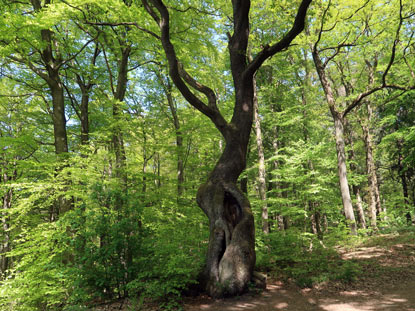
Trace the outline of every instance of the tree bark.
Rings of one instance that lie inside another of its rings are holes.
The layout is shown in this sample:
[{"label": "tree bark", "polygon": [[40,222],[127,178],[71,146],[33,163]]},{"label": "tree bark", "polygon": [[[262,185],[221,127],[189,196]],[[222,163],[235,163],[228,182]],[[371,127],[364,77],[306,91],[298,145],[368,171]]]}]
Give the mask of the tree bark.
[{"label": "tree bark", "polygon": [[377,181],[373,158],[371,137],[370,136],[368,125],[362,122],[361,125],[363,132],[365,146],[366,156],[366,172],[368,177],[369,195],[369,207],[371,222],[371,226],[373,229],[377,229],[377,202],[376,195]]},{"label": "tree bark", "polygon": [[369,186],[373,194],[376,213],[378,216],[382,211],[382,209],[380,197],[378,179],[377,181],[376,167],[373,154],[373,138],[370,131],[370,126],[372,118],[372,109],[370,103],[367,103],[367,107],[368,113],[366,120],[362,120],[361,125],[363,132],[364,139],[366,152],[367,172],[369,181]]},{"label": "tree bark", "polygon": [[[94,84],[92,77],[88,75],[87,77],[82,77],[78,74],[76,74],[77,83],[81,91],[81,102],[79,106],[79,112],[77,112],[80,120],[81,128],[81,145],[86,146],[89,142],[89,133],[90,129],[89,118],[89,107],[90,93],[92,88]],[[100,49],[99,49],[97,44],[95,48],[93,56],[91,62],[91,64],[95,66],[97,58],[100,53]]]},{"label": "tree bark", "polygon": [[53,80],[49,84],[51,91],[52,96],[53,112],[52,116],[54,129],[54,140],[55,150],[56,154],[60,154],[68,152],[67,136],[66,129],[65,107],[64,94],[64,90],[58,73],[52,70],[51,75]]},{"label": "tree bark", "polygon": [[340,189],[343,203],[344,210],[346,218],[351,230],[351,233],[355,235],[357,233],[356,228],[356,224],[350,193],[347,176],[346,159],[344,138],[344,134],[343,121],[337,113],[333,114],[335,129],[336,145],[338,164],[338,172],[340,185]]},{"label": "tree bark", "polygon": [[[274,135],[272,142],[274,156],[277,156],[279,152],[279,127],[275,125],[273,129]],[[273,174],[271,179],[275,181],[271,182],[270,181],[270,185],[271,189],[275,189],[277,191],[276,196],[280,196],[282,195],[278,192],[282,187],[282,183],[277,181],[277,174]],[[277,221],[278,229],[282,232],[285,228],[284,216],[279,213],[278,212],[275,216],[275,217]],[[272,168],[275,172],[279,167],[279,163],[277,159],[272,160]],[[274,112],[279,109],[273,109],[275,111]]]},{"label": "tree bark", "polygon": [[[353,184],[352,186],[352,190],[355,196],[356,200],[356,207],[357,211],[358,221],[359,224],[362,229],[366,229],[366,221],[362,203],[362,197],[361,199],[360,189],[359,185]],[[347,133],[346,138],[346,142],[350,147],[348,154],[350,162],[350,169],[353,173],[353,170],[357,175],[358,173],[356,164],[354,163],[355,159],[355,155],[353,138],[354,138],[353,132],[348,122],[346,122],[347,126],[346,127]]]},{"label": "tree bark", "polygon": [[121,48],[121,57],[118,63],[118,72],[116,88],[114,95],[115,100],[113,104],[113,116],[115,124],[114,126],[112,139],[115,155],[115,174],[117,178],[121,178],[126,189],[127,180],[126,169],[126,156],[124,144],[123,133],[120,123],[122,120],[122,113],[121,104],[124,100],[127,87],[128,77],[127,78],[128,70],[128,64],[131,51],[130,45],[125,47]]},{"label": "tree bark", "polygon": [[178,199],[182,196],[183,192],[184,174],[184,166],[183,143],[183,137],[181,129],[180,123],[177,112],[177,108],[174,101],[172,94],[172,86],[169,79],[165,84],[162,76],[157,73],[159,80],[163,87],[167,100],[168,104],[172,117],[173,125],[175,129],[176,139],[177,168],[177,189]]},{"label": "tree bark", "polygon": [[249,136],[248,132],[240,138],[239,132],[229,136],[223,153],[206,183],[199,188],[197,196],[197,202],[209,219],[210,227],[210,236],[204,283],[208,292],[211,296],[218,297],[229,295],[235,295],[245,291],[252,275],[255,263],[255,251],[254,247],[255,241],[254,219],[251,211],[249,202],[243,193],[236,185],[237,178],[244,168],[246,160],[245,155]]}]

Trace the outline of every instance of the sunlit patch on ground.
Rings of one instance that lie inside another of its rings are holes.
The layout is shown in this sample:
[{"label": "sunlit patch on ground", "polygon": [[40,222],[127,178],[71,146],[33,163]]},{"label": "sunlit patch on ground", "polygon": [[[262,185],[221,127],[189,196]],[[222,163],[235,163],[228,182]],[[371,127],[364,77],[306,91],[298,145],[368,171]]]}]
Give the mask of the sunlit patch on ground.
[{"label": "sunlit patch on ground", "polygon": [[301,289],[291,283],[271,282],[267,285],[267,289],[258,295],[246,295],[224,300],[211,300],[207,303],[199,304],[195,301],[190,305],[185,305],[185,311],[207,310],[212,311],[271,311],[275,310],[296,311],[415,311],[415,246],[410,244],[391,244],[386,247],[372,246],[362,247],[349,251],[341,252],[342,259],[357,262],[362,270],[357,281],[350,283],[329,282],[323,285],[312,288]]}]

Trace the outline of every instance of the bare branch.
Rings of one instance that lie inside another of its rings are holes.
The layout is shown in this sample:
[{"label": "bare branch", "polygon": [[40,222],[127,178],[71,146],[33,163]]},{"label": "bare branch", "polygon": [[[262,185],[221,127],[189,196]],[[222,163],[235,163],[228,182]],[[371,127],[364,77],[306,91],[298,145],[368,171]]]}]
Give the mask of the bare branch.
[{"label": "bare branch", "polygon": [[79,104],[76,99],[72,94],[68,88],[66,84],[67,83],[62,83],[66,92],[67,93],[70,100],[71,105],[73,108],[75,112],[79,119],[80,120],[82,119],[79,110]]},{"label": "bare branch", "polygon": [[[322,18],[321,19],[320,28],[318,33],[318,37],[312,48],[312,50],[313,50],[317,51],[317,47],[321,39],[323,31],[325,18],[327,13],[330,8],[331,4],[331,0],[329,0],[329,2],[326,8],[323,12]],[[336,24],[336,22],[333,27],[334,28]]]},{"label": "bare branch", "polygon": [[405,87],[399,85],[393,84],[387,84],[385,85],[383,84],[381,85],[373,88],[365,92],[360,93],[353,101],[345,110],[342,114],[343,119],[350,112],[355,108],[361,104],[363,99],[374,93],[387,88],[391,89],[400,90],[404,92],[415,89],[415,86]]},{"label": "bare branch", "polygon": [[345,20],[347,20],[351,19],[354,15],[367,6],[367,4],[372,0],[367,0],[364,4],[351,14],[349,17],[345,18]]},{"label": "bare branch", "polygon": [[138,64],[132,67],[127,70],[128,72],[131,71],[132,71],[147,64],[154,63],[152,64],[157,64],[158,66],[159,62],[152,60],[148,60],[150,61],[146,61]]},{"label": "bare branch", "polygon": [[134,26],[138,29],[158,39],[158,40],[162,39],[158,35],[151,31],[138,25],[136,22],[120,22],[116,23],[104,22],[92,22],[86,21],[85,23],[90,25],[101,26],[110,26],[114,27],[119,26]]},{"label": "bare branch", "polygon": [[108,61],[104,46],[103,46],[102,50],[104,55],[105,62],[108,70],[110,83],[112,93],[114,94],[115,93],[113,79],[113,75]]},{"label": "bare branch", "polygon": [[91,39],[84,44],[76,53],[67,59],[61,62],[58,66],[58,68],[59,68],[65,64],[76,58],[91,42],[95,41],[98,37],[98,34],[96,37]]},{"label": "bare branch", "polygon": [[400,6],[399,13],[399,22],[398,27],[396,31],[395,39],[393,43],[391,56],[388,64],[385,71],[382,76],[382,84],[386,86],[386,77],[388,73],[394,62],[396,54],[396,47],[399,42],[400,29],[401,29],[403,22],[403,14],[402,16],[403,7],[402,0],[399,1]]}]

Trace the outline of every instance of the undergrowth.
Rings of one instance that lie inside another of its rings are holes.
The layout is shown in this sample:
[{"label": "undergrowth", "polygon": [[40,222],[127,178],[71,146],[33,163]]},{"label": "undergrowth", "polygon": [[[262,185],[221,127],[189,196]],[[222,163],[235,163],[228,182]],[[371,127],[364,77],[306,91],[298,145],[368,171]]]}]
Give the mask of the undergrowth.
[{"label": "undergrowth", "polygon": [[355,281],[362,272],[363,267],[359,261],[342,259],[339,254],[339,250],[352,250],[360,247],[379,246],[387,247],[399,243],[413,243],[415,240],[415,230],[412,228],[398,230],[392,233],[374,232],[361,231],[357,236],[348,235],[346,231],[338,230],[335,232],[331,232],[321,241],[311,234],[298,232],[298,230],[292,229],[281,232],[274,232],[266,236],[260,236],[257,240],[257,269],[267,273],[271,278],[294,281],[299,287],[312,287],[319,284],[330,281],[337,281],[348,283]]}]

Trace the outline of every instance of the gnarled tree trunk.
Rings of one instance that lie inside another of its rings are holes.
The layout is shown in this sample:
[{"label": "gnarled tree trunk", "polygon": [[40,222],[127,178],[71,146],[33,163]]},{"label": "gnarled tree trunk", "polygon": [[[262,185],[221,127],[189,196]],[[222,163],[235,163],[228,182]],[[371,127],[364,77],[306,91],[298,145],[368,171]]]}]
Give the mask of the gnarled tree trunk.
[{"label": "gnarled tree trunk", "polygon": [[[251,62],[247,61],[247,50],[249,35],[249,20],[250,0],[233,0],[233,35],[228,34],[230,64],[235,92],[235,102],[233,114],[231,121],[227,122],[217,107],[216,93],[210,88],[202,84],[189,75],[178,61],[175,50],[170,38],[170,14],[162,0],[142,0],[143,6],[158,25],[160,29],[160,36],[156,35],[161,42],[169,64],[169,73],[175,85],[187,101],[211,120],[224,137],[226,144],[225,149],[206,183],[199,188],[197,196],[197,203],[209,218],[210,228],[210,238],[206,266],[204,276],[204,284],[207,291],[211,296],[217,297],[240,294],[246,290],[251,279],[255,263],[255,252],[254,221],[249,202],[243,193],[236,185],[237,179],[245,168],[246,162],[247,148],[253,121],[253,100],[254,96],[253,81],[255,73],[265,60],[288,47],[293,39],[304,29],[304,19],[311,0],[303,0],[300,6],[292,28],[281,40],[272,46],[266,45]],[[207,103],[202,101],[196,94],[200,93],[206,96]]]}]

